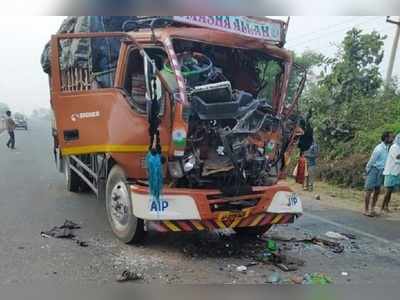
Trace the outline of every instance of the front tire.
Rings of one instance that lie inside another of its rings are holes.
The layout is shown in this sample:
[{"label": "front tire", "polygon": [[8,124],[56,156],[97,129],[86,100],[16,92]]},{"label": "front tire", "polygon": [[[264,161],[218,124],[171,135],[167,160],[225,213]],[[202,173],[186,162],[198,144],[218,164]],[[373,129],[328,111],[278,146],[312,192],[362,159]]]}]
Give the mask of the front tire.
[{"label": "front tire", "polygon": [[109,222],[114,233],[119,239],[125,243],[139,243],[143,241],[145,233],[143,220],[134,216],[131,198],[131,194],[129,190],[129,187],[126,182],[126,176],[122,168],[117,165],[115,165],[111,170],[108,176],[106,187],[106,209]]}]

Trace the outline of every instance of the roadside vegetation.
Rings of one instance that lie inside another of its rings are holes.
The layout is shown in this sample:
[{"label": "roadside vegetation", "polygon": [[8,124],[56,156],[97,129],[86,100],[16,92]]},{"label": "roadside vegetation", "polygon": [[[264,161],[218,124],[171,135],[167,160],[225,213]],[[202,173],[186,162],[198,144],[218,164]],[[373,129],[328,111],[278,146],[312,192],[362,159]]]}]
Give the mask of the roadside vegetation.
[{"label": "roadside vegetation", "polygon": [[383,45],[385,37],[376,32],[366,33],[358,29],[354,28],[347,32],[344,39],[337,47],[337,51],[334,57],[326,57],[319,53],[308,51],[300,55],[296,55],[296,62],[305,66],[308,76],[307,83],[301,99],[299,109],[301,113],[312,112],[311,122],[314,129],[314,135],[320,145],[321,153],[319,163],[319,177],[328,182],[347,187],[361,188],[364,182],[363,175],[365,166],[371,152],[376,144],[380,142],[380,137],[383,131],[387,130],[400,133],[400,94],[398,82],[395,78],[388,86],[384,83],[380,69],[380,65],[384,56]]}]

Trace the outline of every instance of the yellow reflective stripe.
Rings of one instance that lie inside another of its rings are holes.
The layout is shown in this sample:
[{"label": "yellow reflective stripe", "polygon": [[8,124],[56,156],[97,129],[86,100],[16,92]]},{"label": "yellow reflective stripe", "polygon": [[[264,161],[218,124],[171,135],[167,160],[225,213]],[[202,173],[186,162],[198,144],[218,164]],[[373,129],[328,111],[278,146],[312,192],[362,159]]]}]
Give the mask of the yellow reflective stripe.
[{"label": "yellow reflective stripe", "polygon": [[[63,155],[83,154],[92,153],[115,152],[142,152],[144,153],[148,151],[148,145],[122,145],[108,144],[103,145],[91,145],[87,146],[67,147],[63,147],[61,151]],[[167,152],[169,149],[168,145],[162,145],[163,152]]]},{"label": "yellow reflective stripe", "polygon": [[243,218],[236,218],[234,222],[229,226],[229,228],[233,228],[237,226],[240,222],[241,220],[242,222]]},{"label": "yellow reflective stripe", "polygon": [[262,215],[257,216],[255,220],[249,225],[250,227],[255,226],[258,224],[265,215],[261,214]]},{"label": "yellow reflective stripe", "polygon": [[181,231],[181,229],[175,225],[170,221],[165,221],[163,222],[170,230],[175,231]]},{"label": "yellow reflective stripe", "polygon": [[196,221],[191,221],[192,223],[196,228],[196,229],[200,230],[204,230],[205,229],[204,227],[200,222]]},{"label": "yellow reflective stripe", "polygon": [[225,224],[221,221],[219,220],[215,220],[215,221],[219,228],[226,228]]},{"label": "yellow reflective stripe", "polygon": [[277,215],[271,222],[271,224],[274,224],[280,221],[283,216],[284,215]]}]

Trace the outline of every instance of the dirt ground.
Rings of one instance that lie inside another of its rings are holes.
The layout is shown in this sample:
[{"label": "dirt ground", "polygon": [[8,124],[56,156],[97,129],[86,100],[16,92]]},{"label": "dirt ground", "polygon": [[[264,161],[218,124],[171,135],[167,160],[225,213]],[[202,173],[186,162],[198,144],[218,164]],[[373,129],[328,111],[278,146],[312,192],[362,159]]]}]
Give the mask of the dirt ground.
[{"label": "dirt ground", "polygon": [[[321,203],[329,206],[347,209],[360,212],[363,211],[364,205],[364,199],[365,193],[364,191],[348,188],[341,188],[322,181],[316,181],[313,192],[304,191],[301,185],[297,184],[291,179],[288,180],[292,189],[300,195],[304,197],[316,199],[316,198],[320,198]],[[390,205],[392,212],[389,217],[391,218],[400,217],[400,192],[393,193]],[[379,212],[383,199],[385,191],[386,190],[382,189],[377,204],[377,212]]]}]

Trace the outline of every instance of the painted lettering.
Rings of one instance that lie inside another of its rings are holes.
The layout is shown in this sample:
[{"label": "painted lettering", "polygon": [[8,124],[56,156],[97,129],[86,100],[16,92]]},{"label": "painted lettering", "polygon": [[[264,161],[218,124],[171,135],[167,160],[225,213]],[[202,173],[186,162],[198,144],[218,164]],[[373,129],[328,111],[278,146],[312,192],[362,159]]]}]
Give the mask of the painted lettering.
[{"label": "painted lettering", "polygon": [[224,28],[229,29],[231,29],[231,25],[230,18],[229,16],[225,16],[224,23]]},{"label": "painted lettering", "polygon": [[223,16],[215,16],[215,25],[219,27],[223,27]]},{"label": "painted lettering", "polygon": [[198,19],[198,21],[206,24],[207,22],[207,17],[205,16],[199,16]]},{"label": "painted lettering", "polygon": [[261,28],[263,37],[270,37],[269,28],[268,26],[262,26]]},{"label": "painted lettering", "polygon": [[208,16],[207,21],[208,24],[210,25],[214,25],[215,23],[215,21],[214,16]]},{"label": "painted lettering", "polygon": [[168,208],[169,204],[167,201],[163,200],[159,201],[161,202],[156,201],[152,200],[154,201],[151,201],[150,210],[151,212],[155,211],[156,212],[162,212],[166,210]]}]

